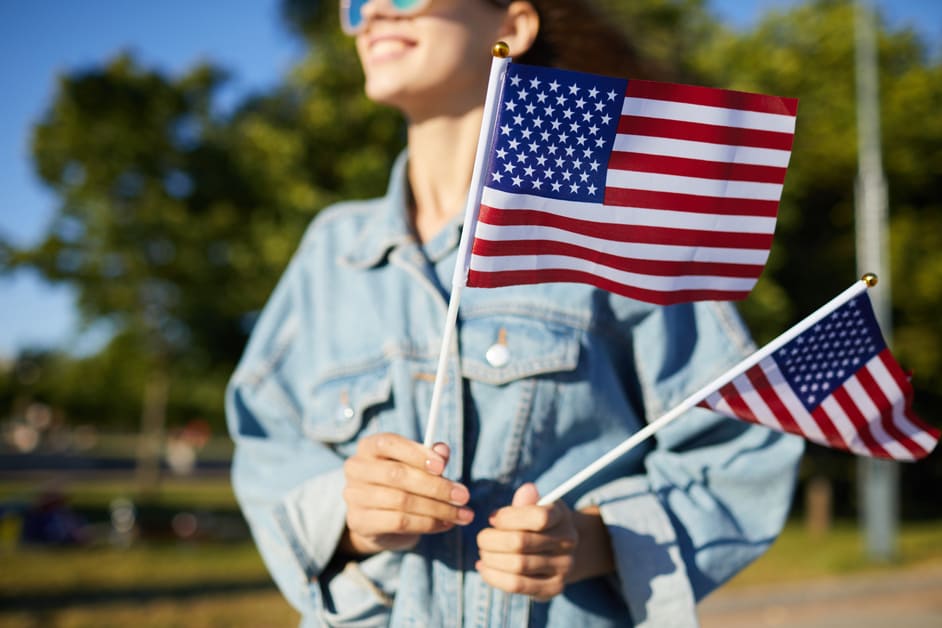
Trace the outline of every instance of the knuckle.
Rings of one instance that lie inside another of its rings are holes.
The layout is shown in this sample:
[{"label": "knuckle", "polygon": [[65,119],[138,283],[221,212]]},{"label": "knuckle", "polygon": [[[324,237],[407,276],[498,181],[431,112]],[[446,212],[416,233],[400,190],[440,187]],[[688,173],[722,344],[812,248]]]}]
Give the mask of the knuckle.
[{"label": "knuckle", "polygon": [[400,532],[404,532],[409,530],[410,528],[411,517],[405,513],[398,513],[395,518],[393,523],[395,531]]},{"label": "knuckle", "polygon": [[403,481],[404,475],[404,470],[399,464],[391,464],[386,471],[386,480],[392,485],[398,485]]}]

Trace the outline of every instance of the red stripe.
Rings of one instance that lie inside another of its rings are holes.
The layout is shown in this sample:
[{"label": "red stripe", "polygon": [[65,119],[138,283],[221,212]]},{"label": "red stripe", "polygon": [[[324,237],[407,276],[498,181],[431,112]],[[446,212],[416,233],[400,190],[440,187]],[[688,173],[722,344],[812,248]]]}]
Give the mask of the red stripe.
[{"label": "red stripe", "polygon": [[742,397],[737,387],[731,382],[721,387],[718,392],[729,407],[730,411],[738,418],[746,420],[755,423],[765,423],[760,418],[756,416]]},{"label": "red stripe", "polygon": [[745,181],[761,183],[784,184],[786,168],[714,161],[654,155],[644,153],[624,152],[615,151],[611,153],[608,169],[623,170],[731,181]]},{"label": "red stripe", "polygon": [[939,430],[928,424],[912,411],[911,405],[914,396],[914,392],[908,377],[901,367],[896,361],[888,349],[884,348],[878,355],[887,370],[893,378],[903,397],[904,401],[904,414],[915,427],[924,432],[932,438],[938,440],[942,434]]},{"label": "red stripe", "polygon": [[622,115],[619,120],[617,134],[667,138],[715,144],[792,151],[794,134],[785,132],[760,130],[660,118],[630,115]]},{"label": "red stripe", "polygon": [[841,386],[834,391],[831,396],[839,404],[854,426],[856,432],[860,439],[872,455],[883,458],[892,458],[886,450],[877,442],[872,433],[867,418],[860,410],[847,391],[845,386]]},{"label": "red stripe", "polygon": [[[870,372],[868,368],[862,368],[856,372],[857,379],[880,412],[880,422],[886,434],[892,439],[907,449],[914,458],[919,458],[925,456],[926,452],[897,426],[895,422],[895,416],[896,409],[893,402],[886,395]],[[871,421],[875,421],[875,416]]]},{"label": "red stripe", "polygon": [[[765,371],[752,382],[762,398],[779,420],[784,422],[782,417],[787,417],[787,421],[794,426],[794,430],[788,427],[785,428],[787,431],[807,437],[805,432],[766,377]],[[827,442],[823,443],[839,449],[848,450],[847,445],[832,421],[827,416],[817,416],[811,415]],[[768,396],[763,392],[768,387]]]},{"label": "red stripe", "polygon": [[473,254],[488,257],[515,256],[558,255],[580,259],[622,271],[654,276],[704,276],[744,278],[759,278],[765,265],[732,264],[688,261],[669,261],[632,258],[602,252],[563,241],[551,240],[517,240],[495,241],[476,238],[473,244]]},{"label": "red stripe", "polygon": [[781,429],[790,433],[806,436],[788,408],[783,404],[767,379],[764,369],[761,364],[746,371],[745,375],[749,380],[754,390],[763,400],[769,408],[777,421],[781,424]]},{"label": "red stripe", "polygon": [[588,284],[619,295],[658,305],[669,305],[699,300],[740,300],[748,296],[749,291],[728,291],[705,288],[699,289],[660,291],[640,288],[636,286],[622,284],[585,272],[561,269],[555,270],[483,272],[470,269],[468,276],[467,286],[472,287],[493,288],[506,286],[555,282],[571,282]]},{"label": "red stripe", "polygon": [[788,98],[705,87],[639,80],[629,80],[626,92],[626,96],[721,107],[733,108],[759,112],[773,113],[793,116],[797,115],[798,99]]},{"label": "red stripe", "polygon": [[482,205],[479,221],[498,226],[547,226],[588,236],[629,243],[635,243],[764,250],[771,249],[773,234],[724,232],[717,232],[688,229],[616,224],[575,219],[537,210],[519,209],[504,210]]},{"label": "red stripe", "polygon": [[777,217],[779,202],[775,201],[725,198],[678,193],[608,187],[605,194],[604,203],[609,206],[633,207],[723,215],[740,215],[770,217]]}]

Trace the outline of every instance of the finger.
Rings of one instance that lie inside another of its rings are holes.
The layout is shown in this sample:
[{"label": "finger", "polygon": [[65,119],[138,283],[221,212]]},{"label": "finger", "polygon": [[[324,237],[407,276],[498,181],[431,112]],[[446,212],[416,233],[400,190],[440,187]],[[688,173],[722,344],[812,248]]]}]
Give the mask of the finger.
[{"label": "finger", "polygon": [[536,505],[539,499],[539,494],[534,483],[525,483],[515,491],[512,501],[512,506],[521,506]]},{"label": "finger", "polygon": [[572,535],[553,535],[536,532],[499,530],[494,528],[485,528],[478,533],[477,540],[479,551],[499,553],[560,555],[572,553],[576,546],[576,538]]},{"label": "finger", "polygon": [[571,567],[573,560],[571,554],[552,555],[548,554],[523,554],[480,551],[480,558],[484,565],[491,569],[510,574],[517,574],[529,577],[542,578],[547,578],[557,574],[567,575]]},{"label": "finger", "polygon": [[442,443],[437,443],[430,449],[421,444],[393,433],[380,433],[365,437],[358,444],[357,455],[363,455],[367,457],[398,461],[413,467],[426,470],[437,475],[442,473],[447,463],[450,452],[447,446]]},{"label": "finger", "polygon": [[369,459],[354,456],[344,461],[344,473],[348,485],[360,484],[392,488],[459,506],[467,504],[470,498],[469,490],[461,484],[396,461]]},{"label": "finger", "polygon": [[550,506],[524,505],[513,505],[499,509],[492,514],[489,519],[490,525],[496,528],[507,530],[530,531],[548,531],[553,529],[565,519],[567,506],[560,501]]},{"label": "finger", "polygon": [[350,508],[385,510],[394,511],[434,518],[465,526],[472,521],[475,516],[470,508],[457,506],[397,489],[356,483],[345,487],[344,492],[344,498]]},{"label": "finger", "polygon": [[507,573],[489,567],[479,560],[476,567],[483,580],[493,587],[510,593],[527,595],[541,601],[546,601],[563,591],[565,584],[563,576],[557,575],[547,578],[535,578]]},{"label": "finger", "polygon": [[365,537],[374,537],[382,535],[391,535],[426,534],[443,532],[454,527],[453,523],[431,517],[388,510],[362,509],[354,509],[347,512],[347,525],[349,529]]}]

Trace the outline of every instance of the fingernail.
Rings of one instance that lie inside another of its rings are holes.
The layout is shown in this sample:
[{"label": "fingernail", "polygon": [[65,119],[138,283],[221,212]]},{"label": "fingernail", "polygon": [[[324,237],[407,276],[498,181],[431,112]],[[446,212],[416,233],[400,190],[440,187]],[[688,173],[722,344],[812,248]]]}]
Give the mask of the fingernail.
[{"label": "fingernail", "polygon": [[450,450],[448,446],[444,443],[439,442],[432,445],[432,450],[434,451],[444,458],[448,458],[450,455]]},{"label": "fingernail", "polygon": [[428,458],[425,462],[426,469],[431,473],[439,475],[443,472],[445,464],[443,460],[436,458]]},{"label": "fingernail", "polygon": [[458,519],[461,524],[467,524],[471,522],[474,518],[474,514],[472,510],[467,508],[462,508],[458,510]]}]

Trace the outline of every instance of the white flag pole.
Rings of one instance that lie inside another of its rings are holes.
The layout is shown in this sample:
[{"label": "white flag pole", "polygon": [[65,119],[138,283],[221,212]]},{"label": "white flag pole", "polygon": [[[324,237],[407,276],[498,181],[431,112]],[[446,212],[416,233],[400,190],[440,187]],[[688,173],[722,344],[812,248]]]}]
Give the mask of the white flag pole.
[{"label": "white flag pole", "polygon": [[465,215],[452,282],[452,286],[443,334],[424,442],[425,447],[432,447],[440,409],[442,391],[446,379],[447,357],[454,338],[458,309],[463,289],[466,283],[471,254],[471,247],[479,213],[483,187],[482,179],[485,161],[490,152],[498,111],[498,105],[506,67],[511,61],[507,44],[503,42],[497,42],[492,49],[493,56],[482,121],[470,186],[465,209]]},{"label": "white flag pole", "polygon": [[877,276],[869,272],[861,279],[784,333],[691,395],[673,409],[647,425],[625,440],[619,445],[543,496],[537,503],[541,506],[551,505],[655,433],[694,407],[708,396],[772,354],[835,310],[868,288],[877,285]]}]

